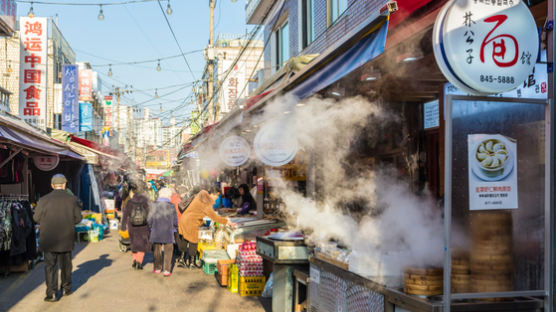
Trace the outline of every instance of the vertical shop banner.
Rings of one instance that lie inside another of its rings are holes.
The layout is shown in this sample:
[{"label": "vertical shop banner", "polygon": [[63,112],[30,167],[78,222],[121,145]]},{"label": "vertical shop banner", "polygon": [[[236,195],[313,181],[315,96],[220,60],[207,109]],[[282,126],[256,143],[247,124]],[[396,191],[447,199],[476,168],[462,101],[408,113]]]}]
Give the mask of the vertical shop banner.
[{"label": "vertical shop banner", "polygon": [[242,62],[234,65],[232,60],[222,60],[222,66],[225,71],[229,71],[227,78],[224,82],[222,88],[223,92],[221,94],[221,112],[229,112],[232,108],[238,99],[242,96],[241,92],[244,90],[246,82],[246,63]]},{"label": "vertical shop banner", "polygon": [[92,89],[93,77],[92,70],[88,69],[84,69],[86,70],[80,70],[79,73],[79,101],[86,102],[92,102]]},{"label": "vertical shop banner", "polygon": [[470,210],[481,210],[514,209],[518,209],[517,160],[517,145],[515,140],[499,134],[494,135],[486,134],[473,134],[468,136],[468,148],[469,202]]},{"label": "vertical shop banner", "polygon": [[79,97],[78,90],[78,65],[63,65],[62,70],[62,102],[63,106],[62,113],[62,130],[71,133],[76,133],[79,131],[78,126],[79,119],[78,112],[78,104],[79,106],[78,97]]},{"label": "vertical shop banner", "polygon": [[112,100],[113,100],[112,96],[105,96],[104,99],[104,127],[109,129],[113,128],[113,109]]},{"label": "vertical shop banner", "polygon": [[47,71],[47,18],[38,18],[20,17],[20,69],[19,114],[22,119],[31,124],[43,129],[46,127]]},{"label": "vertical shop banner", "polygon": [[92,103],[84,102],[80,102],[79,105],[79,120],[80,118],[79,127],[79,131],[83,131],[85,132],[94,130],[93,129],[93,114]]}]

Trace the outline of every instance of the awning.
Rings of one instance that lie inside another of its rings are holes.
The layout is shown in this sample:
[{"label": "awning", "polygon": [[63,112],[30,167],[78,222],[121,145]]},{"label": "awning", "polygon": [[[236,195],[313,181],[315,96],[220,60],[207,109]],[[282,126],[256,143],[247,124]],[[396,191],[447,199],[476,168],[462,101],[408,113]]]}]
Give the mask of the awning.
[{"label": "awning", "polygon": [[312,68],[293,80],[289,87],[286,87],[286,91],[300,99],[304,99],[329,86],[384,52],[388,27],[388,19],[383,19],[361,36],[350,46],[348,45],[338,50],[327,58],[316,64]]},{"label": "awning", "polygon": [[[72,141],[71,138],[72,134],[68,132],[63,131],[54,129],[52,132],[52,137],[62,142],[69,146],[72,150],[81,155],[82,155],[89,164],[98,165],[99,163],[99,156],[106,157],[106,158],[115,160],[119,159],[118,157],[79,143]],[[84,139],[78,138],[78,139],[93,143],[95,143]]]},{"label": "awning", "polygon": [[288,93],[293,95],[299,99],[304,99],[329,86],[359,67],[373,59],[384,52],[387,33],[389,16],[378,13],[362,23],[360,28],[355,29],[344,37],[345,39],[330,47],[323,53],[317,57],[309,64],[290,78],[279,87],[264,94],[260,94],[261,97],[255,96],[256,102],[252,104],[246,111],[252,111],[257,109],[276,96],[280,94]]},{"label": "awning", "polygon": [[66,146],[62,143],[55,140],[27,125],[21,125],[22,121],[14,120],[5,116],[0,116],[0,141],[4,141],[39,153],[65,156],[81,160],[84,158],[73,152]]}]

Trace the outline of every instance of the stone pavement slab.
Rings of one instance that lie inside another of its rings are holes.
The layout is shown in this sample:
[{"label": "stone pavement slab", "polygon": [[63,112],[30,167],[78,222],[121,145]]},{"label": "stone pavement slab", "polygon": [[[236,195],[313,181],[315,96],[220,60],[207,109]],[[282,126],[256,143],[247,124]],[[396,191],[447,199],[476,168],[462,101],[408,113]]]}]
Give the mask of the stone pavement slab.
[{"label": "stone pavement slab", "polygon": [[0,311],[160,311],[271,311],[270,300],[256,297],[244,297],[231,293],[219,286],[214,277],[205,274],[199,269],[190,269],[175,268],[172,276],[168,278],[152,273],[152,255],[148,256],[144,270],[136,271],[131,268],[131,252],[121,253],[118,248],[117,231],[99,243],[80,243],[74,251],[73,266],[73,295],[62,298],[56,303],[47,303],[43,301],[46,288],[44,281],[44,263],[39,263],[33,270],[23,274],[13,274],[4,279],[0,279]]}]

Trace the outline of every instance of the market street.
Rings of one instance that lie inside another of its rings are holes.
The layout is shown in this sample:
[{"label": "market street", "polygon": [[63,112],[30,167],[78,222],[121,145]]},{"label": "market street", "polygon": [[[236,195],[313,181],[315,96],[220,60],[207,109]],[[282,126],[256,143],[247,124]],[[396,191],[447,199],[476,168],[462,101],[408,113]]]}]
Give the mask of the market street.
[{"label": "market street", "polygon": [[27,273],[13,273],[5,279],[0,279],[0,311],[255,311],[270,311],[268,300],[258,297],[243,297],[229,292],[218,285],[213,276],[206,275],[199,269],[191,270],[176,268],[169,279],[152,273],[152,255],[147,256],[144,271],[135,271],[130,267],[131,259],[130,252],[122,253],[118,250],[117,234],[113,232],[109,237],[98,243],[80,243],[74,251],[73,266],[73,285],[74,293],[68,297],[62,297],[57,303],[48,303],[43,301],[45,293],[44,274],[44,261]]}]

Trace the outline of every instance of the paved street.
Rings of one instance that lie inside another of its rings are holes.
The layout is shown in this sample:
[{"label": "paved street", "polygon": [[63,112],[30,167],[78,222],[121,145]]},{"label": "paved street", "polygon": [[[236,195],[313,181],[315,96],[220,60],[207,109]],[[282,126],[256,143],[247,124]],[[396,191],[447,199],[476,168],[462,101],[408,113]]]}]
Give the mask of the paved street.
[{"label": "paved street", "polygon": [[152,273],[152,255],[148,256],[144,271],[134,271],[131,267],[131,255],[129,251],[124,254],[118,251],[117,233],[114,234],[99,243],[80,244],[76,247],[73,263],[73,285],[74,293],[68,297],[62,297],[57,303],[47,303],[43,301],[45,295],[44,274],[44,263],[40,263],[30,272],[23,274],[15,273],[4,279],[0,279],[0,311],[266,311],[270,311],[270,300],[254,297],[242,297],[237,294],[233,294],[218,285],[214,277],[204,274],[200,269],[192,270],[175,268],[174,273],[169,279]]}]

